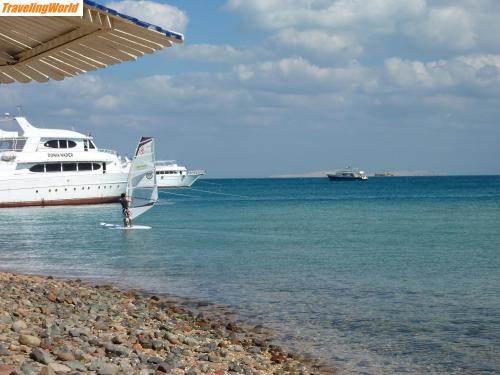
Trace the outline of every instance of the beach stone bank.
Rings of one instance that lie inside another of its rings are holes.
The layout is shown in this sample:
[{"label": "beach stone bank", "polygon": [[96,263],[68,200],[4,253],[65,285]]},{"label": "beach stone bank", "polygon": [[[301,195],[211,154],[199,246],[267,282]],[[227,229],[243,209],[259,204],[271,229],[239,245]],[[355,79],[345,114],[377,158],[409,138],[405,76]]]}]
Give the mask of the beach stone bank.
[{"label": "beach stone bank", "polygon": [[181,304],[156,296],[149,296],[133,291],[123,291],[108,285],[95,285],[78,281],[67,281],[46,277],[18,275],[0,272],[0,375],[35,375],[80,374],[115,375],[212,374],[216,375],[233,374],[255,375],[262,374],[284,375],[333,374],[332,370],[271,344],[264,335],[246,330],[233,322],[208,317]]}]

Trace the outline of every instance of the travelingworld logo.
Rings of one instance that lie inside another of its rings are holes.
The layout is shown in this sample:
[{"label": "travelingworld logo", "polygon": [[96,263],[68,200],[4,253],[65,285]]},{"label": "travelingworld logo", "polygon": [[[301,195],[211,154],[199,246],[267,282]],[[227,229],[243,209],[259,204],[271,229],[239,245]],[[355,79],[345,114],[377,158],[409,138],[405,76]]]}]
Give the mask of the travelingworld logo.
[{"label": "travelingworld logo", "polygon": [[79,17],[83,16],[83,0],[61,0],[57,1],[49,0],[12,0],[8,1],[0,1],[0,16],[79,16]]}]

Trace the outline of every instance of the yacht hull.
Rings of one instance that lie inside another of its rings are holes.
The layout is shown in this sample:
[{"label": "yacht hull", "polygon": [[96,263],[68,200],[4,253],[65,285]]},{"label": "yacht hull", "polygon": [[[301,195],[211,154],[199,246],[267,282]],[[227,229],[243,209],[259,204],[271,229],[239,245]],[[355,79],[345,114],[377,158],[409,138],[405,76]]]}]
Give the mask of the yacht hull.
[{"label": "yacht hull", "polygon": [[168,175],[157,175],[157,180],[158,188],[166,188],[185,187],[189,187],[202,175],[183,175],[185,176],[175,175],[172,176]]},{"label": "yacht hull", "polygon": [[118,201],[120,194],[125,192],[126,188],[126,174],[122,173],[115,173],[113,174],[103,174],[99,175],[91,174],[84,176],[80,175],[50,176],[44,176],[44,178],[28,178],[24,175],[23,178],[13,178],[6,180],[0,179],[0,208],[5,208],[35,206],[76,205],[96,204],[113,203]]},{"label": "yacht hull", "polygon": [[15,202],[0,203],[0,208],[14,208],[19,207],[42,206],[56,206],[79,205],[85,205],[104,204],[117,203],[120,197],[119,196],[115,197],[95,198],[70,199],[56,200],[43,200],[37,201]]},{"label": "yacht hull", "polygon": [[368,178],[358,177],[341,177],[332,175],[328,175],[329,180],[332,181],[366,181],[367,179]]}]

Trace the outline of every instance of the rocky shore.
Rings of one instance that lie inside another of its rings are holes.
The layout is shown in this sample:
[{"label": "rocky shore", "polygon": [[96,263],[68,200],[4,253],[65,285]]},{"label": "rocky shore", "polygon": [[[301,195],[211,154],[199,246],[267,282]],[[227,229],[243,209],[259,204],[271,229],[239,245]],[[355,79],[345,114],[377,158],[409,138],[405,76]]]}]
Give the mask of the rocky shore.
[{"label": "rocky shore", "polygon": [[331,370],[312,361],[308,361],[271,343],[268,337],[257,329],[251,330],[226,319],[207,315],[190,307],[163,297],[151,296],[131,290],[123,291],[108,285],[93,285],[79,280],[67,281],[46,277],[18,275],[0,272],[0,375],[69,374],[127,375],[198,374],[243,374],[247,375],[266,374],[284,375],[289,374],[332,374]]}]

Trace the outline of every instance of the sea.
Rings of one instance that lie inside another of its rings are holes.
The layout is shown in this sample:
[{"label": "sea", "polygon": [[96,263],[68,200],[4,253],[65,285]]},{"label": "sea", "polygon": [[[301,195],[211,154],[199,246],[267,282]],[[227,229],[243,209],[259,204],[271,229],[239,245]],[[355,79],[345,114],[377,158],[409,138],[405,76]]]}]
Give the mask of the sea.
[{"label": "sea", "polygon": [[229,309],[242,321],[270,328],[276,342],[313,358],[319,358],[334,366],[340,374],[500,374],[500,176],[441,176],[436,177],[374,177],[367,181],[331,182],[326,178],[282,179],[203,179],[190,188],[161,191],[159,203],[135,223],[152,226],[151,230],[122,231],[101,229],[100,222],[121,223],[121,211],[118,205],[0,209],[0,269],[20,272],[108,282],[184,298],[199,300]]}]

